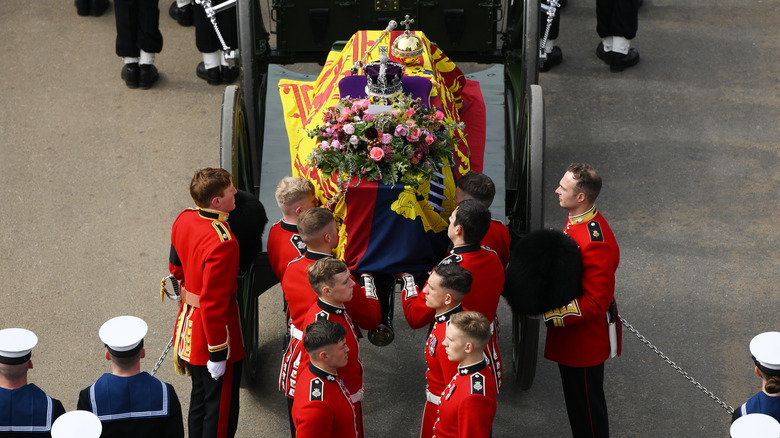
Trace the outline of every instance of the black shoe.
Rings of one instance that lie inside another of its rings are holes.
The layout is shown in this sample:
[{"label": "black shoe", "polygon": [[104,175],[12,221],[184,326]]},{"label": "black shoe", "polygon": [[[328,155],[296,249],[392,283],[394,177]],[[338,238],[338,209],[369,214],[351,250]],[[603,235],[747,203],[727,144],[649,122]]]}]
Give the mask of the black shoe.
[{"label": "black shoe", "polygon": [[169,9],[169,15],[180,25],[185,27],[192,26],[194,22],[192,4],[188,4],[180,8],[178,6],[176,1],[173,1]]},{"label": "black shoe", "polygon": [[90,14],[90,0],[74,0],[75,5],[77,10],[77,14],[80,16],[89,16]]},{"label": "black shoe", "polygon": [[231,67],[223,65],[221,68],[222,83],[227,84],[232,84],[238,77],[240,73],[239,67]]},{"label": "black shoe", "polygon": [[610,70],[613,72],[620,72],[627,68],[631,67],[637,64],[640,58],[637,50],[633,48],[630,48],[627,54],[623,54],[610,51],[608,52],[604,50],[603,43],[599,43],[596,52],[597,56],[603,61],[610,66]]},{"label": "black shoe", "polygon": [[97,17],[101,16],[109,7],[109,0],[90,0],[90,15]]},{"label": "black shoe", "polygon": [[157,68],[152,64],[141,64],[139,68],[140,72],[138,85],[143,89],[149,89],[159,78],[159,74]]},{"label": "black shoe", "polygon": [[550,53],[547,53],[547,59],[540,64],[539,69],[540,72],[545,72],[549,71],[553,67],[559,65],[562,61],[562,51],[559,47],[555,46]]},{"label": "black shoe", "polygon": [[385,324],[380,324],[377,328],[368,332],[368,338],[371,343],[377,346],[387,346],[393,341],[394,337],[394,330],[389,326]]},{"label": "black shoe", "polygon": [[126,63],[123,67],[121,73],[121,77],[125,82],[128,88],[134,89],[139,87],[140,69],[138,63]]},{"label": "black shoe", "polygon": [[220,67],[215,67],[207,70],[203,62],[200,62],[196,69],[196,73],[198,77],[207,81],[211,85],[222,85],[222,78],[220,70]]}]

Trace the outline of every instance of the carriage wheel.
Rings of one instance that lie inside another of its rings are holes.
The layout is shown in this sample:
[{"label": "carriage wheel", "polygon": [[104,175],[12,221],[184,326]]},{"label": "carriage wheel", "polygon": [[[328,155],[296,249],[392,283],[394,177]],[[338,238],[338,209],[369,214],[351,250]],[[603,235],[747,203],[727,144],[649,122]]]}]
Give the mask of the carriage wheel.
[{"label": "carriage wheel", "polygon": [[258,380],[260,372],[259,343],[259,326],[258,303],[258,295],[255,291],[255,278],[257,274],[253,264],[245,275],[239,281],[239,291],[241,291],[241,297],[239,301],[245,354],[243,368],[243,372],[245,383],[249,388],[254,387]]},{"label": "carriage wheel", "polygon": [[[543,162],[545,138],[544,107],[542,88],[538,85],[531,85],[528,90],[524,99],[522,125],[522,144],[526,149],[524,156],[527,168],[526,181],[527,228],[529,232],[543,228]],[[513,312],[512,321],[513,368],[521,389],[526,390],[532,386],[536,371],[539,336],[539,321]]]}]

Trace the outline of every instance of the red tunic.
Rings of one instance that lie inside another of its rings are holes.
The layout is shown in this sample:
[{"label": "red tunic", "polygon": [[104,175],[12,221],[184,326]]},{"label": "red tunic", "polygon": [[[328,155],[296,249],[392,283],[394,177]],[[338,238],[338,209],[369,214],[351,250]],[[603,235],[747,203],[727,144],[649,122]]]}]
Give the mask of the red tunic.
[{"label": "red tunic", "polygon": [[487,368],[487,363],[483,360],[473,365],[465,367],[458,367],[458,372],[452,379],[442,394],[441,401],[438,412],[438,418],[434,426],[435,437],[446,438],[487,438],[491,436],[492,423],[495,417],[497,405],[496,400],[497,394],[492,374]]},{"label": "red tunic", "polygon": [[[364,372],[359,352],[359,328],[355,327],[345,308],[333,306],[318,299],[316,303],[311,306],[304,321],[304,328],[316,321],[324,319],[341,324],[347,330],[346,343],[349,349],[347,365],[338,369],[338,375],[343,382],[352,400],[355,413],[356,426],[361,438],[363,434],[362,408],[363,386],[363,378]],[[306,369],[310,363],[310,359],[307,353],[303,351],[298,369]],[[379,307],[377,298],[371,298],[377,305],[375,309],[366,309],[379,313]]]},{"label": "red tunic", "polygon": [[[605,219],[594,207],[587,213],[567,220],[564,230],[579,246],[583,265],[582,284],[583,295],[562,308],[552,310],[544,314],[546,323],[555,325],[548,328],[545,346],[545,358],[570,367],[591,367],[602,363],[609,357],[610,351],[609,331],[606,314],[610,304],[614,301],[615,273],[619,263],[619,248],[613,233]],[[618,354],[620,354],[621,324],[617,321]]]},{"label": "red tunic", "polygon": [[298,233],[297,225],[285,223],[282,219],[271,227],[269,231],[266,246],[269,260],[272,270],[281,283],[288,265],[291,261],[304,254],[306,250],[306,246]]},{"label": "red tunic", "polygon": [[[288,304],[288,308],[292,325],[290,342],[284,354],[281,368],[279,386],[291,399],[294,395],[298,371],[305,354],[302,342],[302,334],[307,324],[305,320],[309,310],[317,301],[317,296],[308,282],[308,267],[319,259],[332,256],[325,254],[307,251],[304,255],[290,263],[282,283],[282,289]],[[353,321],[356,326],[356,333],[358,337],[363,337],[358,327],[366,329],[373,329],[378,325],[381,317],[380,304],[373,290],[368,293],[356,282],[353,291],[353,299],[344,305],[350,315],[354,315]]]},{"label": "red tunic", "polygon": [[497,254],[503,266],[506,267],[508,263],[510,254],[510,246],[511,240],[508,229],[504,223],[496,219],[491,219],[490,228],[480,244],[486,246],[494,250]]},{"label": "red tunic", "polygon": [[208,360],[235,362],[244,357],[239,311],[236,299],[239,252],[238,244],[226,222],[228,214],[204,209],[189,209],[179,214],[172,227],[169,267],[170,271],[188,292],[199,297],[199,308],[182,302],[177,320],[176,339],[178,357],[193,365],[205,366]]},{"label": "red tunic", "polygon": [[329,373],[311,364],[303,370],[299,379],[301,390],[295,395],[292,411],[293,420],[298,438],[345,438],[358,437],[355,422],[355,415],[346,389],[337,375]]},{"label": "red tunic", "polygon": [[505,280],[504,266],[495,251],[476,245],[464,245],[453,248],[451,255],[445,258],[442,263],[455,262],[472,273],[472,286],[469,293],[465,296],[462,302],[464,308],[480,312],[491,322],[495,319]]}]

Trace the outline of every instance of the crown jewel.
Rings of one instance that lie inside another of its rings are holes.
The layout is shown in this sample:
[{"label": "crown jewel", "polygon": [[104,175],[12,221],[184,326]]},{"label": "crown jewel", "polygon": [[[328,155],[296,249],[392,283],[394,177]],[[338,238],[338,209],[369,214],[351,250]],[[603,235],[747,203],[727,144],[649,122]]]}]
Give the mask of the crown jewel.
[{"label": "crown jewel", "polygon": [[386,47],[380,47],[380,56],[379,60],[366,64],[364,68],[364,72],[367,78],[366,94],[384,97],[388,97],[394,93],[402,89],[402,80],[405,71],[405,67],[398,63],[389,60]]}]

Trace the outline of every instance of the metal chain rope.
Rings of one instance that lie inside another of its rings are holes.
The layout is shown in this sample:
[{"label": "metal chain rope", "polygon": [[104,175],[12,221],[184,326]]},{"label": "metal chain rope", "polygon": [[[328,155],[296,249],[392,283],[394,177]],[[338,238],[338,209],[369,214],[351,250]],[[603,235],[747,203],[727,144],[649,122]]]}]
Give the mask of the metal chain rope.
[{"label": "metal chain rope", "polygon": [[163,362],[170,349],[172,348],[173,342],[173,337],[171,337],[170,341],[155,365],[150,373],[153,377]]},{"label": "metal chain rope", "polygon": [[734,408],[724,402],[702,385],[684,371],[667,356],[651,343],[620,315],[623,325],[667,363],[691,383],[708,396],[719,405],[732,415],[734,411]]}]

